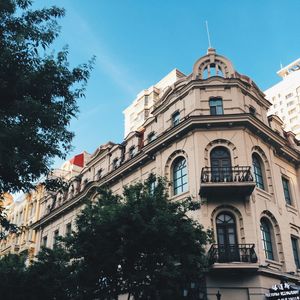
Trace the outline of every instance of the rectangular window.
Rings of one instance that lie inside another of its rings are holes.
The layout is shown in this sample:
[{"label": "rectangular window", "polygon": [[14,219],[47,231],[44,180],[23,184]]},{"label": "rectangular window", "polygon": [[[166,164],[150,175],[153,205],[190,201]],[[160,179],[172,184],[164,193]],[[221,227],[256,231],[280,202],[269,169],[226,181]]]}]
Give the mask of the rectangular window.
[{"label": "rectangular window", "polygon": [[31,229],[29,229],[28,239],[30,242],[33,241],[33,230]]},{"label": "rectangular window", "polygon": [[73,224],[69,223],[67,224],[66,225],[66,236],[70,235],[72,232],[72,225]]},{"label": "rectangular window", "polygon": [[251,113],[254,117],[256,114],[256,109],[254,107],[250,106],[249,109],[250,115]]},{"label": "rectangular window", "polygon": [[288,99],[292,97],[293,95],[293,93],[290,93],[286,95],[285,98]]},{"label": "rectangular window", "polygon": [[55,230],[54,232],[53,241],[53,247],[57,244],[57,240],[59,235],[59,230]]},{"label": "rectangular window", "polygon": [[153,195],[155,191],[155,189],[157,185],[157,184],[156,180],[154,180],[150,182],[150,195]]},{"label": "rectangular window", "polygon": [[221,98],[212,98],[212,100],[211,98],[209,102],[210,110],[210,114],[213,115],[223,115],[224,111],[223,113],[223,105],[222,101],[223,102]]},{"label": "rectangular window", "polygon": [[148,106],[149,100],[149,96],[147,95],[145,95],[144,101],[144,105],[147,106]]},{"label": "rectangular window", "polygon": [[32,217],[33,215],[33,205],[32,203],[29,207],[29,216]]},{"label": "rectangular window", "polygon": [[294,101],[290,101],[287,103],[287,107],[289,107],[293,105],[294,103]]},{"label": "rectangular window", "polygon": [[115,158],[112,163],[113,170],[116,170],[114,169],[118,168],[119,164],[119,159],[117,158]]},{"label": "rectangular window", "polygon": [[138,113],[137,117],[137,121],[140,121],[144,120],[144,112],[143,111],[139,113]]},{"label": "rectangular window", "polygon": [[282,176],[282,180],[284,195],[286,203],[290,205],[292,204],[289,185],[289,180],[283,177]]},{"label": "rectangular window", "polygon": [[148,118],[150,114],[150,110],[149,109],[145,109],[144,112],[144,119],[147,119]]},{"label": "rectangular window", "polygon": [[134,146],[130,148],[129,151],[129,157],[132,158],[136,155],[135,154],[136,151]]},{"label": "rectangular window", "polygon": [[288,111],[289,116],[290,115],[296,112],[296,108],[293,109]]},{"label": "rectangular window", "polygon": [[148,136],[148,142],[149,142],[153,141],[156,137],[154,132],[151,132]]},{"label": "rectangular window", "polygon": [[178,124],[179,124],[180,120],[180,114],[179,112],[175,112],[172,116],[172,125],[175,126]]},{"label": "rectangular window", "polygon": [[42,239],[42,245],[43,247],[47,247],[47,236],[44,236]]},{"label": "rectangular window", "polygon": [[297,122],[298,118],[296,115],[295,117],[294,117],[290,119],[290,123],[294,123]]},{"label": "rectangular window", "polygon": [[292,247],[294,258],[295,264],[298,270],[299,268],[300,270],[300,263],[299,252],[298,239],[294,237],[291,237]]}]

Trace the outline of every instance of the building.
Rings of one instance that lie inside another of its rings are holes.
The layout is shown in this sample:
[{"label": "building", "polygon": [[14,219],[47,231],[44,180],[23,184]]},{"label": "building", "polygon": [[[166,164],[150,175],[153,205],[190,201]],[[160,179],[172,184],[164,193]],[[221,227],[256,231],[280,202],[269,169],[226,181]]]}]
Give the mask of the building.
[{"label": "building", "polygon": [[[37,252],[36,248],[37,244],[36,235],[36,230],[32,230],[32,224],[36,223],[41,218],[40,209],[40,205],[43,205],[46,195],[50,195],[52,193],[46,191],[43,185],[39,185],[34,189],[27,193],[21,195],[15,200],[11,195],[7,195],[3,205],[8,219],[11,223],[15,224],[20,228],[19,233],[9,234],[6,239],[0,240],[0,256],[10,253],[17,254],[25,254],[28,258],[28,262],[34,258],[34,256]],[[52,178],[61,178],[68,181],[69,179],[79,175],[81,170],[89,156],[89,155],[86,151],[75,156],[71,159],[63,163],[61,167],[52,171]],[[38,246],[40,249],[40,241],[38,241]],[[51,210],[51,207],[47,207],[48,210]]]},{"label": "building", "polygon": [[146,89],[140,92],[130,106],[129,106],[123,111],[125,122],[125,131],[124,135],[125,139],[130,132],[140,130],[142,129],[142,126],[147,118],[151,117],[153,108],[155,104],[159,99],[160,95],[164,93],[166,89],[170,87],[181,78],[186,77],[183,73],[176,69],[174,69],[157,83]]},{"label": "building", "polygon": [[300,181],[299,161],[300,157],[300,145],[294,134],[283,130],[280,118],[275,115],[267,116],[267,112],[271,104],[251,79],[238,73],[228,59],[217,54],[214,49],[208,49],[207,54],[195,61],[191,75],[185,76],[181,73],[179,79],[159,93],[150,115],[144,122],[133,127],[136,131],[129,132],[121,145],[110,142],[101,146],[84,161],[80,173],[70,177],[67,189],[44,195],[41,200],[39,219],[30,227],[36,232],[37,252],[42,245],[53,247],[57,235],[65,235],[72,229],[76,217],[82,206],[81,200],[99,186],[106,184],[116,193],[121,193],[125,185],[144,180],[152,173],[167,177],[171,184],[169,192],[172,202],[190,196],[202,202],[201,208],[193,215],[206,228],[214,229],[215,243],[207,249],[211,266],[206,276],[206,292],[202,299],[215,300],[218,292],[222,295],[222,300],[257,300],[266,299],[265,295],[269,289],[284,280],[294,285],[299,285],[300,275]]},{"label": "building", "polygon": [[269,115],[273,114],[278,116],[282,119],[284,126],[284,131],[290,131],[295,132],[296,138],[300,140],[300,58],[280,70],[276,73],[283,79],[278,83],[271,87],[265,91],[266,97],[272,104],[269,111]]},{"label": "building", "polygon": [[35,232],[31,227],[32,224],[38,221],[40,213],[39,208],[40,204],[45,192],[43,185],[38,185],[34,191],[33,189],[30,193],[22,194],[18,200],[19,201],[13,201],[12,195],[9,200],[4,203],[5,212],[7,216],[7,218],[11,223],[15,224],[20,228],[20,232],[18,233],[9,234],[6,239],[2,239],[0,242],[0,256],[5,255],[9,253],[16,254],[24,254],[28,258],[28,262],[34,258],[36,243],[36,236]]}]

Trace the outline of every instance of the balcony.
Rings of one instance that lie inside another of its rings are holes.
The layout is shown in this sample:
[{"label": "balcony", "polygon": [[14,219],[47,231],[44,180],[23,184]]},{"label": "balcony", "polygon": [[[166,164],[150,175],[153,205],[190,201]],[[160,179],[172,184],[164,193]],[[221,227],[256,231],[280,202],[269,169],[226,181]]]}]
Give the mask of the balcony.
[{"label": "balcony", "polygon": [[250,166],[236,166],[234,167],[215,168],[203,167],[201,174],[201,182],[200,189],[199,193],[201,197],[220,196],[250,196],[253,191],[255,187],[255,183],[252,175]]},{"label": "balcony", "polygon": [[210,264],[219,263],[230,263],[234,262],[247,263],[256,263],[257,261],[257,256],[255,250],[255,245],[253,244],[241,244],[223,245],[213,244],[208,252],[208,259]]}]

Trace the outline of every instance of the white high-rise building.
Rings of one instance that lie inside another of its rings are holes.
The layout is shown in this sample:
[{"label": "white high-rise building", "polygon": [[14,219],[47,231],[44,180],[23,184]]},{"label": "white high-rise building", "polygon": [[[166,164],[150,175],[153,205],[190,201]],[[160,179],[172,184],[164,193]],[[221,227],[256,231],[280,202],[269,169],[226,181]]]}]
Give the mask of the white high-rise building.
[{"label": "white high-rise building", "polygon": [[126,137],[130,132],[140,130],[142,126],[145,121],[151,114],[153,107],[156,102],[168,87],[175,83],[178,79],[185,77],[185,75],[177,69],[174,69],[157,83],[154,85],[140,92],[130,106],[127,107],[123,112],[125,119],[125,128],[124,137]]},{"label": "white high-rise building", "polygon": [[268,115],[276,115],[282,119],[284,126],[285,131],[290,131],[295,132],[296,138],[300,140],[300,58],[280,70],[276,73],[283,79],[281,81],[265,91],[266,97],[272,104],[271,108],[269,110]]}]

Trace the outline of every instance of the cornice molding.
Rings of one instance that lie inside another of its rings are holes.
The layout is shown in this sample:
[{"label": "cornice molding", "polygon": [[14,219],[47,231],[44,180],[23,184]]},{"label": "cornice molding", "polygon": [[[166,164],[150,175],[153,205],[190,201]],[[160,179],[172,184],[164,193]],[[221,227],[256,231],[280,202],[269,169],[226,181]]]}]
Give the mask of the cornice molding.
[{"label": "cornice molding", "polygon": [[204,80],[192,80],[188,81],[186,85],[175,88],[168,90],[168,93],[161,98],[159,102],[155,106],[155,107],[151,115],[155,116],[167,110],[172,103],[181,99],[189,93],[193,89],[200,88],[198,89],[209,88],[220,88],[239,87],[243,93],[251,97],[254,101],[258,102],[263,105],[266,109],[270,107],[271,103],[266,99],[263,96],[262,92],[259,90],[255,91],[254,87],[246,83],[242,80],[238,78],[228,78],[218,77],[214,76]]},{"label": "cornice molding", "polygon": [[80,201],[96,188],[106,184],[110,184],[119,180],[128,174],[133,172],[154,159],[157,152],[169,146],[173,142],[180,139],[190,132],[197,130],[212,130],[240,128],[247,128],[255,135],[259,136],[263,141],[276,149],[276,155],[298,167],[300,162],[300,152],[292,148],[286,144],[286,139],[280,136],[264,123],[252,115],[243,113],[245,114],[236,114],[212,116],[208,115],[193,116],[189,116],[182,121],[176,126],[170,128],[157,137],[155,140],[143,147],[141,151],[133,158],[124,162],[116,169],[110,172],[97,181],[92,181],[88,183],[84,190],[80,192],[73,198],[65,202],[60,206],[54,209],[31,226],[35,229],[41,226],[56,218],[63,212],[78,204]]}]

